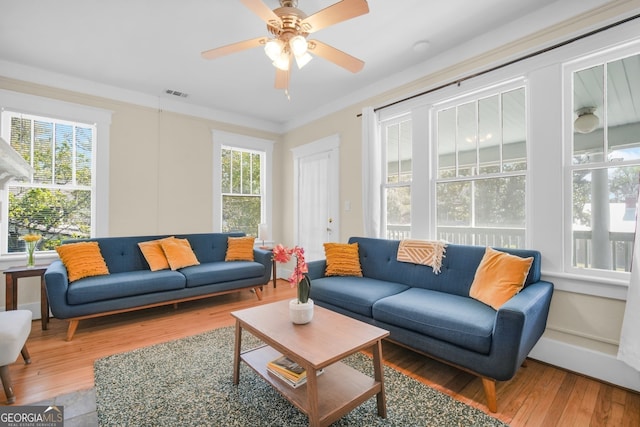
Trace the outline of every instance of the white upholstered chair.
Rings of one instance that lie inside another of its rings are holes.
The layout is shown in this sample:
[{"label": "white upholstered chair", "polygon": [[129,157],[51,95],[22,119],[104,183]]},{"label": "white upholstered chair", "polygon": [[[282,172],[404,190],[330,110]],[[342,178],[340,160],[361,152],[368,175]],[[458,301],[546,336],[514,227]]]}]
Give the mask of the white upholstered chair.
[{"label": "white upholstered chair", "polygon": [[0,377],[9,404],[16,402],[9,370],[9,366],[17,360],[19,354],[21,353],[26,364],[30,364],[30,357],[26,345],[26,341],[31,331],[32,315],[31,311],[25,310],[12,310],[10,311],[0,312]]}]

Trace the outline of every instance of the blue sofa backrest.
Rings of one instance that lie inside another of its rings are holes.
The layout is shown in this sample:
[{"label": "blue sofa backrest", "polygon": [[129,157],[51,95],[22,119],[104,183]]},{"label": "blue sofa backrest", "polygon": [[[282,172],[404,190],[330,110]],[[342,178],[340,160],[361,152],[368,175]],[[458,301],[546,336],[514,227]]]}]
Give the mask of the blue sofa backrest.
[{"label": "blue sofa backrest", "polygon": [[[110,273],[115,273],[150,269],[137,243],[168,237],[172,235],[153,236],[109,237],[85,239],[77,239],[64,241],[63,243],[71,243],[83,241],[97,241]],[[201,263],[219,261],[224,261],[227,248],[227,237],[242,237],[245,233],[236,232],[232,233],[207,233],[182,235],[174,234],[175,238],[187,238],[197,258]]]},{"label": "blue sofa backrest", "polygon": [[[414,287],[418,287],[467,296],[477,269],[485,252],[485,246],[476,246],[448,244],[440,273],[434,274],[432,268],[427,266],[397,261],[397,252],[400,241],[359,237],[351,237],[348,243],[358,243],[361,267],[364,276],[381,280],[397,282]],[[495,248],[499,250],[523,257],[533,257],[534,259],[524,286],[540,280],[541,256],[539,251],[532,250]]]}]

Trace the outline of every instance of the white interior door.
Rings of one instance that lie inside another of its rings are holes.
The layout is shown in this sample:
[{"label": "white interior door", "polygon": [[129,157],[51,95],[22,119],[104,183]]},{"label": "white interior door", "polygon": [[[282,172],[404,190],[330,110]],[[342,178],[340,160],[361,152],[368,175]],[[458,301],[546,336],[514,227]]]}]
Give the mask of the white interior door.
[{"label": "white interior door", "polygon": [[339,227],[338,208],[339,204],[338,171],[339,140],[337,136],[314,142],[294,149],[295,193],[295,231],[297,244],[304,248],[307,261],[325,258],[323,243],[335,241],[339,238]]}]

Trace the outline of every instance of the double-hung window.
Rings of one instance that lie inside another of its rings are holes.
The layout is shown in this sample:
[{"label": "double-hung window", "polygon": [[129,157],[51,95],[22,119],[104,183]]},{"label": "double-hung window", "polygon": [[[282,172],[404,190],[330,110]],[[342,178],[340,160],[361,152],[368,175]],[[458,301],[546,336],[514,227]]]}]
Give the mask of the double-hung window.
[{"label": "double-hung window", "polygon": [[526,92],[524,86],[518,85],[475,96],[438,105],[434,110],[436,127],[435,136],[435,146],[437,151],[436,184],[436,230],[438,238],[454,243],[518,248],[525,247],[527,150]]},{"label": "double-hung window", "polygon": [[592,273],[613,275],[630,271],[632,250],[635,232],[636,208],[640,175],[640,86],[640,55],[635,47],[635,52],[610,52],[568,65],[565,70],[572,93],[568,96],[567,127],[567,179],[569,183],[571,220],[566,245],[572,252],[566,257],[569,270],[588,270]]},{"label": "double-hung window", "polygon": [[91,237],[93,225],[95,184],[94,176],[96,128],[95,124],[81,123],[5,110],[2,114],[3,137],[34,170],[33,177],[11,180],[5,193],[2,216],[8,219],[2,228],[6,239],[3,243],[4,253],[24,252],[24,243],[19,237],[29,233],[41,234],[42,238],[37,250],[52,250],[64,239]]},{"label": "double-hung window", "polygon": [[412,122],[409,114],[404,116],[381,122],[381,139],[383,150],[383,161],[384,173],[382,189],[383,193],[382,202],[383,206],[382,215],[384,235],[389,239],[401,239],[411,237],[411,210],[412,160]]},{"label": "double-hung window", "polygon": [[265,152],[222,146],[221,168],[222,174],[221,181],[222,203],[222,231],[241,231],[250,236],[257,236],[258,226],[262,223],[264,194],[263,175],[265,160]]}]

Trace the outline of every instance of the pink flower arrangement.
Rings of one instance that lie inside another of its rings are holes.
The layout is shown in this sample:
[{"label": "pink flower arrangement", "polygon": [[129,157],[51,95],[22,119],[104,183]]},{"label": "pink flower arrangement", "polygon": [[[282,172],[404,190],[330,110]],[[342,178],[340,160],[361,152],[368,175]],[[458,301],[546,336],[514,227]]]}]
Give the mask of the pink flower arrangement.
[{"label": "pink flower arrangement", "polygon": [[296,258],[296,265],[291,275],[288,280],[291,286],[291,287],[298,286],[298,300],[302,303],[307,302],[309,293],[310,284],[309,279],[306,275],[308,272],[308,267],[304,255],[304,249],[298,246],[289,249],[281,244],[277,244],[273,250],[273,260],[279,263],[286,263],[290,261],[292,256]]}]

